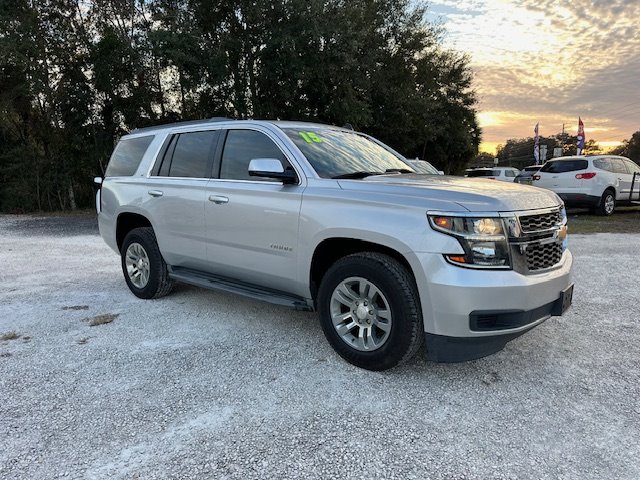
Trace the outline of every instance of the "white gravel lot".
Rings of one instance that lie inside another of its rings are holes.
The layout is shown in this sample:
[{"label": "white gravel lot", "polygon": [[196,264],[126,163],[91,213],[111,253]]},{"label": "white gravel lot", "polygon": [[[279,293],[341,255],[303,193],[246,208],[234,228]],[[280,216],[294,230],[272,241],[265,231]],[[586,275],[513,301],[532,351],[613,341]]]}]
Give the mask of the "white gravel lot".
[{"label": "white gravel lot", "polygon": [[[485,359],[461,364],[434,364],[417,357],[411,364],[381,374],[357,369],[340,360],[326,343],[314,315],[181,285],[170,296],[156,301],[140,301],[129,292],[122,277],[118,257],[103,243],[91,221],[0,216],[0,335],[15,331],[19,338],[0,342],[0,478],[381,478],[488,479],[493,478],[640,479],[640,234],[574,236],[569,240],[576,258],[574,307],[562,318],[554,318],[509,344],[504,351]],[[113,323],[91,327],[85,319],[102,314],[119,314]]]}]

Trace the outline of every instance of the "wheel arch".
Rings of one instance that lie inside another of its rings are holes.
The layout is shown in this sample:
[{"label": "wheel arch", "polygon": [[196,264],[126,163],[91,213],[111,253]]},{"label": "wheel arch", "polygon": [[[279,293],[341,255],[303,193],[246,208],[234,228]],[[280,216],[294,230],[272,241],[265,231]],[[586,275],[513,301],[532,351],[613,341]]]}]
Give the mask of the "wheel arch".
[{"label": "wheel arch", "polygon": [[118,215],[116,223],[116,242],[119,252],[126,236],[132,229],[143,227],[152,227],[152,225],[148,218],[138,213],[128,212],[123,212]]},{"label": "wheel arch", "polygon": [[416,275],[410,262],[401,252],[394,248],[380,243],[355,238],[343,237],[331,237],[323,240],[316,246],[312,254],[309,272],[309,288],[315,305],[317,301],[317,295],[320,283],[328,270],[337,260],[351,254],[362,252],[376,252],[388,255],[401,263],[407,270],[415,282],[417,283]]}]

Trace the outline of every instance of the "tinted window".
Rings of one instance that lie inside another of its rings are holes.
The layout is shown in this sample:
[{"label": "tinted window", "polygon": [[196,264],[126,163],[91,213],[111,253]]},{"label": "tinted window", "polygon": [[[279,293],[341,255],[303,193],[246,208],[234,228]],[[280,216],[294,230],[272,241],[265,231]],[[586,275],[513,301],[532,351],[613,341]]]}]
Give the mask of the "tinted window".
[{"label": "tinted window", "polygon": [[508,177],[514,177],[516,176],[516,172],[511,170],[506,170],[505,172],[505,176]]},{"label": "tinted window", "polygon": [[593,163],[595,167],[604,170],[612,172],[613,171],[613,167],[610,162],[611,161],[607,158],[597,158],[599,159],[594,159]]},{"label": "tinted window", "polygon": [[625,160],[625,163],[630,173],[632,174],[635,172],[640,173],[640,166],[639,166],[635,163],[634,162],[629,160]]},{"label": "tinted window", "polygon": [[529,172],[534,172],[538,171],[541,167],[542,166],[529,166],[524,168],[524,171]]},{"label": "tinted window", "polygon": [[557,173],[569,172],[574,171],[587,169],[588,165],[588,161],[581,159],[577,159],[575,160],[564,160],[548,161],[540,170],[540,172]]},{"label": "tinted window", "polygon": [[388,150],[368,138],[357,133],[331,129],[315,128],[309,130],[301,129],[285,128],[284,131],[302,152],[320,177],[329,178],[361,172],[385,173],[386,170],[393,169],[412,170],[410,166]]},{"label": "tinted window", "polygon": [[221,165],[220,178],[227,179],[249,180],[258,181],[258,177],[250,177],[248,173],[248,167],[251,160],[258,158],[275,158],[281,160],[286,169],[288,164],[281,150],[276,146],[274,142],[261,132],[250,130],[229,130],[224,148]]},{"label": "tinted window", "polygon": [[613,158],[608,159],[611,163],[612,167],[612,171],[616,173],[628,174],[628,172],[623,161],[621,159]]},{"label": "tinted window", "polygon": [[[209,178],[210,161],[212,158],[213,147],[218,135],[218,131],[203,131],[179,134],[171,143],[160,170],[161,175],[176,177]],[[166,163],[174,142],[175,145],[168,169]]]},{"label": "tinted window", "polygon": [[154,135],[134,138],[126,138],[121,140],[116,147],[112,155],[105,173],[106,177],[123,176],[130,176],[134,175],[146,151],[154,137]]},{"label": "tinted window", "polygon": [[496,177],[500,175],[500,171],[498,170],[472,170],[468,172],[467,176],[470,177]]}]

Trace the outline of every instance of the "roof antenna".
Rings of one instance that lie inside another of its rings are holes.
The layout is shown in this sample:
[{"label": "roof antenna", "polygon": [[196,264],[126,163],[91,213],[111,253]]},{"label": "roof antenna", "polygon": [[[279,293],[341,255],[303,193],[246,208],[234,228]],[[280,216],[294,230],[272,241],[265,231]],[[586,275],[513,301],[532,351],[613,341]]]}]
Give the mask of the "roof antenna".
[{"label": "roof antenna", "polygon": [[349,123],[347,123],[342,127],[349,130],[354,131],[354,130],[353,126]]}]

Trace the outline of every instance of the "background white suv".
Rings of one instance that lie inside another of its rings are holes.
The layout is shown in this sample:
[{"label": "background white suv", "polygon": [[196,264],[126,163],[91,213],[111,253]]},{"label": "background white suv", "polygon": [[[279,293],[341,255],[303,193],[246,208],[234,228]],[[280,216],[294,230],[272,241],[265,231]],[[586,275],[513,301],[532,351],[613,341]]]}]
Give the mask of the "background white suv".
[{"label": "background white suv", "polygon": [[533,185],[551,190],[558,194],[568,206],[588,207],[602,215],[611,215],[617,204],[628,204],[640,202],[640,167],[632,161],[624,157],[607,155],[599,156],[579,156],[561,157],[548,161],[533,177]]},{"label": "background white suv", "polygon": [[465,172],[465,177],[480,177],[488,179],[492,179],[509,182],[514,182],[515,179],[520,172],[518,169],[511,167],[493,167],[489,168],[480,168],[470,169]]}]

